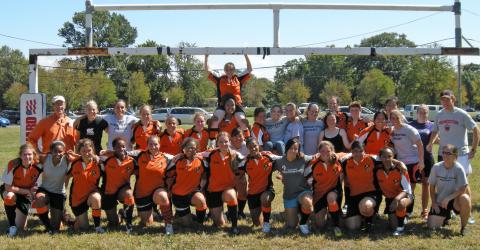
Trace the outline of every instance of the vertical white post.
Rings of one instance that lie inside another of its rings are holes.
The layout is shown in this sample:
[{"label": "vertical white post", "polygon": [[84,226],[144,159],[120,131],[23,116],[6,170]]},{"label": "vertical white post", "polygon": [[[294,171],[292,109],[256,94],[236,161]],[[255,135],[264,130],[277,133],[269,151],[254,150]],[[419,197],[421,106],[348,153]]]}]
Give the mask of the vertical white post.
[{"label": "vertical white post", "polygon": [[29,62],[29,93],[38,93],[38,65],[37,56],[35,55],[30,55]]},{"label": "vertical white post", "polygon": [[[455,47],[459,48],[462,47],[462,40],[461,19],[460,21],[461,13],[461,5],[460,0],[455,0],[454,7],[453,12],[454,10],[455,16]],[[462,107],[462,75],[461,58],[459,54],[457,57],[457,71],[458,103],[458,107]]]},{"label": "vertical white post", "polygon": [[274,37],[274,41],[273,46],[274,48],[278,48],[279,46],[279,19],[280,10],[278,9],[274,9],[273,12],[273,25],[274,31],[273,29]]},{"label": "vertical white post", "polygon": [[86,37],[85,46],[88,47],[93,47],[93,23],[92,19],[93,7],[91,1],[92,0],[86,0],[85,4],[86,6],[85,19]]}]

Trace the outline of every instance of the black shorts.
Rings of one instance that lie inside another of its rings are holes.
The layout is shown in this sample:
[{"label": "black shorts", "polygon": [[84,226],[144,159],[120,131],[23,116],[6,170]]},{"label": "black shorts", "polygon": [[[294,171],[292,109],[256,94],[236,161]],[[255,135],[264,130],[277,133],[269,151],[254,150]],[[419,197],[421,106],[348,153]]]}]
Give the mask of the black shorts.
[{"label": "black shorts", "polygon": [[337,202],[338,206],[341,206],[342,202],[343,190],[342,192],[341,184],[338,188],[338,186],[330,190],[323,196],[317,201],[315,202],[314,207],[314,212],[317,213],[324,209],[328,207],[328,202],[327,197],[330,192],[334,192],[337,193]]},{"label": "black shorts", "polygon": [[73,214],[76,216],[82,215],[84,213],[88,211],[89,207],[87,201],[87,200],[85,201],[79,205],[74,207],[72,205],[71,207]]},{"label": "black shorts", "polygon": [[439,206],[439,210],[440,210],[437,214],[432,207],[430,210],[429,215],[434,215],[443,217],[448,218],[450,218],[450,213],[452,210],[457,214],[461,213],[455,209],[454,206],[454,199],[452,199],[448,204],[446,209],[442,207]]},{"label": "black shorts", "polygon": [[261,208],[261,198],[262,194],[266,192],[270,192],[274,199],[275,195],[275,193],[273,189],[270,188],[262,192],[255,194],[248,194],[247,197],[248,206],[250,210],[259,208],[260,206]]},{"label": "black shorts", "polygon": [[[238,113],[239,112],[244,114],[245,115],[246,113],[243,106],[236,104],[235,105],[235,109],[234,113]],[[222,106],[217,106],[217,110],[221,110],[225,111],[224,107]]]},{"label": "black shorts", "polygon": [[129,187],[130,189],[130,185],[129,183],[122,186],[113,194],[106,194],[102,193],[101,205],[103,210],[110,210],[117,207],[118,202],[123,203],[123,201],[119,200],[118,199],[119,192],[126,187]]},{"label": "black shorts", "polygon": [[153,199],[153,192],[151,195],[144,197],[140,198],[136,198],[135,196],[135,202],[137,209],[137,211],[142,212],[152,210],[154,204]]},{"label": "black shorts", "polygon": [[37,193],[41,193],[45,194],[48,199],[49,204],[50,208],[53,208],[59,210],[64,211],[65,208],[66,196],[65,194],[54,193],[50,192],[45,189],[40,187],[37,191]]},{"label": "black shorts", "polygon": [[424,168],[422,172],[424,178],[428,179],[429,176],[432,168],[435,163],[434,160],[433,156],[430,152],[426,152],[424,155]]},{"label": "black shorts", "polygon": [[207,190],[205,197],[206,195],[206,202],[209,209],[220,207],[223,207],[223,202],[224,204],[222,197],[223,191],[215,192],[208,192]]},{"label": "black shorts", "polygon": [[194,195],[198,192],[201,192],[197,190],[198,191],[194,191],[191,193],[183,196],[179,195],[172,194],[172,202],[175,207],[181,209],[189,208],[191,204],[191,201]]},{"label": "black shorts", "polygon": [[422,176],[420,171],[418,167],[418,163],[413,163],[415,164],[409,164],[405,166],[407,167],[410,181],[410,183],[420,183],[422,179]]},{"label": "black shorts", "polygon": [[[29,214],[28,213],[28,211],[31,206],[31,201],[26,198],[26,196],[18,194],[15,194],[16,200],[16,209],[17,209],[23,213],[25,215]],[[0,188],[0,196],[2,197],[2,201],[4,199],[3,196],[3,194],[5,190],[5,185],[1,185]]]},{"label": "black shorts", "polygon": [[354,196],[350,196],[347,203],[348,207],[347,208],[347,213],[346,217],[350,217],[358,215],[360,215],[359,206],[359,204],[363,198],[369,197],[373,199],[377,202],[378,200],[378,192],[376,191],[371,191],[373,192],[368,192],[364,193]]}]

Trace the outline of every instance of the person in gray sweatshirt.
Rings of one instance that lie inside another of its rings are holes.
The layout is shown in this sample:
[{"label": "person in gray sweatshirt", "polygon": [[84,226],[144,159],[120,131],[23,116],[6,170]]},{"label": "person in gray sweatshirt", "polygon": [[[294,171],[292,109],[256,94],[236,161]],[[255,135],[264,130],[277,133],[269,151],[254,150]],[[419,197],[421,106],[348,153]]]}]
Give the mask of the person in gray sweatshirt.
[{"label": "person in gray sweatshirt", "polygon": [[283,139],[286,144],[290,139],[294,138],[298,138],[300,142],[300,151],[303,152],[304,140],[304,134],[303,125],[297,115],[297,108],[295,104],[293,103],[287,103],[285,107],[286,113],[286,117],[289,123],[288,124],[285,130],[284,138]]},{"label": "person in gray sweatshirt", "polygon": [[274,105],[271,109],[270,114],[271,112],[271,118],[267,119],[265,123],[265,126],[270,136],[270,140],[273,146],[270,148],[265,148],[264,150],[272,151],[276,151],[277,155],[281,155],[285,154],[285,147],[284,138],[285,130],[288,124],[288,121],[286,117],[282,117],[283,111],[281,105]]}]

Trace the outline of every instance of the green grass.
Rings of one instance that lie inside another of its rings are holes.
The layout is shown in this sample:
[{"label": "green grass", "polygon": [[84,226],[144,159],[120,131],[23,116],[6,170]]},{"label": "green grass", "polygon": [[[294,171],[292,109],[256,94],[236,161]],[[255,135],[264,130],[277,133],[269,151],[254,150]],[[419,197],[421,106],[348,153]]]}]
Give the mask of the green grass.
[{"label": "green grass", "polygon": [[[420,209],[420,202],[416,202],[415,217],[408,222],[407,227],[408,233],[400,238],[392,238],[385,219],[377,220],[373,233],[368,235],[360,232],[346,233],[342,239],[335,239],[330,229],[316,231],[313,235],[306,237],[300,236],[297,230],[288,230],[283,228],[283,221],[281,213],[283,209],[281,194],[281,183],[275,182],[277,195],[273,205],[273,213],[272,234],[267,236],[260,232],[260,228],[252,228],[250,220],[240,222],[241,235],[234,237],[230,237],[226,230],[212,228],[210,220],[205,227],[195,230],[183,229],[177,226],[175,235],[171,237],[165,237],[162,223],[157,222],[151,227],[130,235],[117,231],[111,231],[104,235],[98,235],[92,232],[79,234],[66,231],[58,235],[50,236],[42,233],[43,228],[37,218],[30,217],[28,232],[21,233],[16,239],[10,239],[3,235],[0,236],[0,249],[27,249],[31,248],[48,249],[82,248],[97,249],[124,249],[128,248],[151,249],[182,249],[186,248],[217,249],[242,248],[251,249],[310,249],[315,248],[330,249],[363,249],[367,248],[382,249],[479,249],[478,236],[480,229],[478,225],[469,225],[470,233],[465,237],[459,237],[459,219],[452,220],[452,225],[445,229],[434,232],[430,232],[426,229],[425,224],[418,216]],[[4,168],[8,161],[16,156],[19,145],[18,135],[19,131],[18,127],[0,128],[0,163]],[[480,220],[478,215],[480,194],[476,195],[475,191],[479,190],[480,180],[478,173],[479,160],[477,156],[473,163],[475,169],[474,173],[470,178],[472,190],[474,190],[474,215],[479,224]],[[3,209],[3,203],[0,202],[0,233],[7,229],[7,224]],[[420,197],[419,188],[417,188],[416,195]]]}]

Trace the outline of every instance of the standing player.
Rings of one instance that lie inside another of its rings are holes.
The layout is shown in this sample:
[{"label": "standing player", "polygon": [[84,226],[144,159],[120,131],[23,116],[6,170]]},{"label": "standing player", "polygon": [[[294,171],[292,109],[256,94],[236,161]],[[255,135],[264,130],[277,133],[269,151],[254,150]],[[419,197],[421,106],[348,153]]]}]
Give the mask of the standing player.
[{"label": "standing player", "polygon": [[429,152],[426,148],[429,142],[432,132],[434,124],[428,120],[428,115],[429,111],[428,107],[424,104],[418,106],[417,111],[417,120],[410,122],[410,125],[417,129],[420,135],[424,148],[424,167],[422,173],[422,218],[427,220],[429,211],[428,208],[429,196],[428,179],[432,167],[435,162],[432,152]]},{"label": "standing player", "polygon": [[334,146],[336,154],[337,153],[347,152],[350,148],[351,144],[348,140],[347,135],[344,129],[337,127],[336,117],[334,113],[328,112],[323,119],[325,126],[325,130],[321,131],[319,137],[319,142],[324,141],[330,141]]},{"label": "standing player", "polygon": [[325,126],[323,121],[318,120],[319,108],[317,104],[311,103],[307,106],[306,112],[305,110],[306,115],[306,119],[302,119],[302,123],[304,132],[304,154],[311,155],[316,154],[319,142],[318,138],[322,130],[323,131]]},{"label": "standing player", "polygon": [[336,123],[337,127],[342,129],[346,129],[347,125],[348,118],[348,114],[340,111],[339,109],[338,102],[338,97],[334,96],[332,96],[327,100],[327,104],[330,112],[331,112],[335,115],[336,119]]},{"label": "standing player", "polygon": [[165,121],[166,129],[159,135],[160,141],[161,149],[163,153],[174,155],[181,153],[181,145],[183,141],[184,137],[184,130],[181,128],[177,129],[178,124],[178,120],[173,116],[168,116]]},{"label": "standing player", "polygon": [[283,113],[282,105],[274,105],[270,110],[271,118],[266,120],[265,125],[270,136],[270,139],[273,145],[272,151],[279,155],[284,155],[285,151],[285,143],[283,143],[285,130],[288,124],[288,121],[286,117],[282,117]]},{"label": "standing player", "polygon": [[[26,226],[28,211],[34,197],[34,194],[37,190],[37,181],[42,171],[37,165],[38,161],[38,156],[33,145],[27,143],[20,147],[18,158],[10,161],[5,169],[2,179],[3,184],[0,189],[9,225],[8,232],[8,237],[15,237],[18,229],[24,230]],[[47,207],[42,209],[47,209],[47,211],[38,211],[41,215],[40,217],[43,223],[47,226],[48,231],[50,228],[48,217],[48,211]]]},{"label": "standing player", "polygon": [[[102,169],[103,181],[101,189],[102,193],[102,207],[105,211],[110,225],[115,227],[120,224],[120,219],[125,219],[126,223],[126,232],[129,233],[132,231],[132,220],[134,205],[134,199],[132,190],[130,184],[130,179],[134,172],[136,165],[136,163],[133,158],[127,155],[126,148],[126,144],[125,140],[121,138],[113,139],[112,145],[114,150],[113,155],[105,160],[101,166]],[[124,209],[119,213],[121,218],[117,215],[117,207],[118,201],[124,204]]]},{"label": "standing player", "polygon": [[357,139],[361,131],[369,126],[370,124],[362,119],[360,116],[361,111],[362,107],[360,103],[355,101],[355,102],[350,103],[349,108],[350,116],[347,121],[346,131],[348,140],[350,142],[352,142]]},{"label": "standing player", "polygon": [[198,150],[200,152],[206,151],[207,149],[209,137],[207,128],[205,128],[205,115],[202,113],[198,112],[194,114],[193,118],[194,126],[186,131],[185,134],[185,138],[191,137],[197,140]]},{"label": "standing player", "polygon": [[364,145],[365,153],[373,155],[378,155],[381,149],[390,145],[390,138],[391,130],[386,127],[386,115],[384,111],[379,111],[374,114],[374,124],[368,127],[361,131],[357,140]]},{"label": "standing player", "polygon": [[297,114],[297,108],[295,104],[293,103],[287,103],[285,106],[286,117],[288,121],[288,125],[286,126],[283,139],[285,144],[291,139],[295,138],[299,138],[298,139],[300,143],[300,152],[303,152],[304,139],[304,135],[303,126]]},{"label": "standing player", "polygon": [[257,139],[258,144],[262,150],[269,151],[273,150],[273,144],[270,140],[270,136],[267,129],[265,126],[266,119],[265,121],[266,110],[262,107],[257,107],[254,111],[254,123],[252,127],[252,136]]},{"label": "standing player", "polygon": [[[75,146],[76,140],[76,133],[73,127],[73,122],[65,113],[66,104],[65,103],[65,98],[62,96],[54,96],[52,99],[53,110],[54,112],[53,114],[43,119],[37,124],[33,130],[28,136],[27,141],[29,142],[42,153],[47,153],[50,145],[53,141],[60,140],[64,142],[67,150],[73,150]],[[38,146],[38,142],[41,138],[42,144],[41,150]]]},{"label": "standing player", "polygon": [[89,208],[92,208],[92,215],[94,222],[96,233],[103,233],[106,231],[100,226],[101,208],[101,196],[98,187],[101,176],[101,170],[99,165],[98,158],[95,154],[93,142],[89,139],[81,139],[78,143],[76,151],[81,157],[70,164],[67,174],[66,187],[71,177],[72,181],[70,192],[70,206],[76,218],[75,225],[75,229],[79,229],[84,230],[88,229],[88,213]]},{"label": "standing player", "polygon": [[94,142],[96,154],[99,154],[102,149],[101,141],[102,143],[103,132],[107,130],[108,124],[102,117],[98,115],[98,107],[95,101],[91,100],[86,103],[85,108],[86,116],[80,118],[75,121],[73,126],[76,129],[80,139],[88,138]]},{"label": "standing player", "polygon": [[161,127],[160,122],[152,119],[151,111],[151,107],[148,105],[143,105],[139,111],[140,116],[140,120],[132,126],[132,134],[131,143],[135,145],[135,149],[141,150],[145,150],[147,147],[147,142],[148,138],[152,135],[157,135],[161,132]]},{"label": "standing player", "polygon": [[[462,166],[467,177],[472,173],[472,167],[470,161],[475,155],[479,141],[479,129],[475,122],[467,112],[454,106],[456,99],[451,90],[445,90],[441,92],[440,97],[443,108],[437,115],[435,119],[435,123],[431,137],[427,149],[431,153],[433,144],[439,135],[440,141],[440,148],[442,148],[448,144],[453,144],[458,150],[457,162]],[[469,150],[467,131],[470,130],[473,132],[472,146]],[[467,194],[472,198],[472,194],[469,186],[467,186]],[[472,216],[469,220],[470,224],[476,223],[475,222]],[[438,161],[442,161],[444,157],[439,154]]]},{"label": "standing player", "polygon": [[341,163],[339,162],[334,150],[334,145],[328,141],[322,141],[319,145],[319,158],[313,161],[305,171],[305,175],[309,182],[312,186],[313,192],[314,210],[316,218],[316,223],[318,227],[325,227],[327,220],[327,210],[334,224],[334,233],[336,237],[342,237],[342,232],[340,228],[340,218],[341,212],[340,207],[343,194],[341,181],[343,177]]},{"label": "standing player", "polygon": [[112,144],[113,140],[119,137],[125,140],[127,150],[132,150],[132,145],[131,141],[133,129],[132,128],[135,123],[139,121],[139,119],[132,115],[126,115],[126,101],[120,99],[115,102],[114,110],[114,114],[106,115],[102,117],[107,121],[108,125],[107,131],[108,133],[108,149],[112,151]]},{"label": "standing player", "polygon": [[224,75],[221,75],[217,72],[210,70],[208,62],[208,55],[205,55],[205,60],[204,65],[205,69],[208,73],[208,79],[215,83],[217,91],[218,106],[213,115],[217,118],[213,120],[210,129],[210,139],[214,140],[218,131],[218,123],[223,120],[226,110],[222,107],[226,104],[222,102],[227,99],[224,97],[227,95],[233,96],[235,104],[235,116],[242,130],[247,130],[247,124],[243,122],[246,118],[241,96],[241,90],[246,83],[251,77],[252,67],[248,55],[245,54],[245,58],[247,66],[246,70],[240,74],[235,74],[235,66],[233,63],[229,62],[224,65]]},{"label": "standing player", "polygon": [[398,236],[404,233],[405,218],[407,214],[407,208],[413,201],[413,195],[409,180],[407,167],[400,161],[394,160],[394,151],[390,148],[384,148],[380,151],[381,167],[375,169],[375,179],[378,185],[386,199],[384,214],[388,214],[390,226],[396,231],[392,235]]}]

